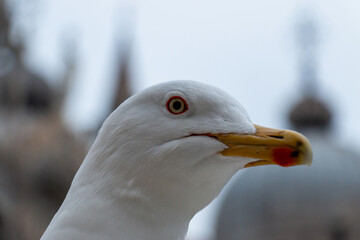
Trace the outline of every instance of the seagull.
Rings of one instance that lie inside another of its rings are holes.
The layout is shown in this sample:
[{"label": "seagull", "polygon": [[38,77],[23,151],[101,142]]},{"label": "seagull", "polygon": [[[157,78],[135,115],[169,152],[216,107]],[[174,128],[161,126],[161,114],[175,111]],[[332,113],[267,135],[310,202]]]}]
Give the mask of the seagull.
[{"label": "seagull", "polygon": [[309,141],[302,135],[294,131],[270,129],[253,124],[246,111],[238,101],[225,92],[213,86],[193,81],[184,80],[161,83],[150,87],[134,95],[124,102],[105,120],[93,144],[74,178],[66,198],[40,240],[144,240],[179,240],[185,238],[189,222],[195,214],[211,202],[235,173],[244,168],[270,164],[274,164],[286,167],[298,165],[310,165],[312,160],[312,151]]}]

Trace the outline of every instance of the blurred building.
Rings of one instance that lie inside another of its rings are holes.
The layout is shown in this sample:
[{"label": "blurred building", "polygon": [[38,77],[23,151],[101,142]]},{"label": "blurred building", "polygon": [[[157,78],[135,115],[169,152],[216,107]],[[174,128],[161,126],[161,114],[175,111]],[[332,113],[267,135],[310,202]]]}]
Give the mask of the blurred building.
[{"label": "blurred building", "polygon": [[68,90],[67,85],[75,68],[73,58],[67,59],[67,71],[63,78],[62,85],[55,88],[49,85],[49,81],[33,71],[24,63],[25,41],[21,35],[14,36],[13,31],[11,11],[7,6],[5,1],[0,0],[0,135],[0,239],[13,240],[26,240],[39,239],[54,214],[57,210],[65,196],[75,173],[79,166],[86,152],[86,146],[83,141],[77,138],[65,125],[62,119],[62,107]]},{"label": "blurred building", "polygon": [[236,178],[223,202],[219,212],[216,239],[223,240],[234,239],[271,240],[353,240],[360,239],[360,156],[355,154],[349,149],[342,148],[331,133],[333,114],[328,104],[318,97],[316,87],[316,70],[314,49],[316,29],[312,21],[305,21],[299,28],[301,48],[300,75],[303,91],[303,97],[291,110],[289,114],[289,120],[293,128],[298,130],[308,137],[312,145],[314,154],[313,166],[309,167],[282,168],[275,166],[265,166],[247,170]]},{"label": "blurred building", "polygon": [[[0,0],[0,240],[38,240],[41,236],[64,199],[69,188],[73,177],[87,152],[89,139],[93,136],[81,137],[70,130],[65,124],[62,117],[63,107],[76,66],[75,56],[69,54],[65,60],[67,66],[60,85],[52,86],[48,85],[49,80],[36,73],[25,64],[23,55],[26,47],[25,40],[19,34],[16,39],[12,34],[12,20],[11,11],[7,6],[5,0]],[[113,94],[114,98],[109,109],[112,109],[119,104],[130,95],[128,88],[127,61],[128,52],[118,52],[126,56],[118,59],[120,64],[116,82],[116,90]]]}]

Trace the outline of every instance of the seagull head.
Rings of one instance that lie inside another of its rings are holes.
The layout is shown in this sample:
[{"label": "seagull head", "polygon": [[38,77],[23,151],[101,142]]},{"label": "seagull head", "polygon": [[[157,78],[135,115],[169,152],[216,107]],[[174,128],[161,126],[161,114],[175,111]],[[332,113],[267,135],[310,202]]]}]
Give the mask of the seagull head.
[{"label": "seagull head", "polygon": [[270,164],[274,164],[286,167],[305,164],[311,164],[312,154],[309,141],[302,135],[293,131],[272,129],[254,125],[250,119],[246,111],[236,99],[219,89],[202,83],[191,81],[173,81],[153,86],[142,91],[133,96],[119,106],[108,118],[104,123],[90,152],[84,163],[92,168],[94,172],[100,172],[102,177],[111,176],[111,184],[114,189],[118,188],[119,198],[129,198],[129,202],[147,201],[158,204],[167,213],[174,211],[174,215],[181,215],[185,218],[191,219],[195,213],[203,208],[216,197],[224,186],[235,173],[244,168]]},{"label": "seagull head", "polygon": [[270,164],[274,164],[286,167],[311,163],[312,153],[309,141],[302,135],[293,131],[272,129],[254,125],[245,110],[238,101],[218,88],[192,81],[174,81],[156,85],[139,92],[121,104],[105,121],[95,141],[75,177],[65,200],[44,234],[41,240],[79,239],[83,240],[106,239],[184,239],[190,219],[215,198],[224,186],[235,173],[244,168]]}]

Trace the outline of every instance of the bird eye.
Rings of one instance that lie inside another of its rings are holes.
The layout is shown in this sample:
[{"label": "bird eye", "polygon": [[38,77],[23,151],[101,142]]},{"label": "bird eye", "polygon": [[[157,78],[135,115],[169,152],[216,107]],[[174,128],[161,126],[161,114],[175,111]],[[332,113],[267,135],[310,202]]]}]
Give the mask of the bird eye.
[{"label": "bird eye", "polygon": [[188,110],[188,106],[186,102],[183,98],[178,96],[174,96],[169,99],[167,103],[167,109],[170,113],[175,114],[180,114],[185,112]]}]

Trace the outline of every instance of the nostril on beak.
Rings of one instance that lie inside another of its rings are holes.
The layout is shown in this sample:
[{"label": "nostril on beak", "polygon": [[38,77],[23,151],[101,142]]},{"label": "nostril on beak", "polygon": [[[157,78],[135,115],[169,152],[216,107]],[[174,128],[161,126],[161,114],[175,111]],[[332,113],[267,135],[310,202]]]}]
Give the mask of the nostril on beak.
[{"label": "nostril on beak", "polygon": [[283,136],[275,135],[269,135],[269,137],[270,137],[278,139],[283,139],[284,137]]}]

